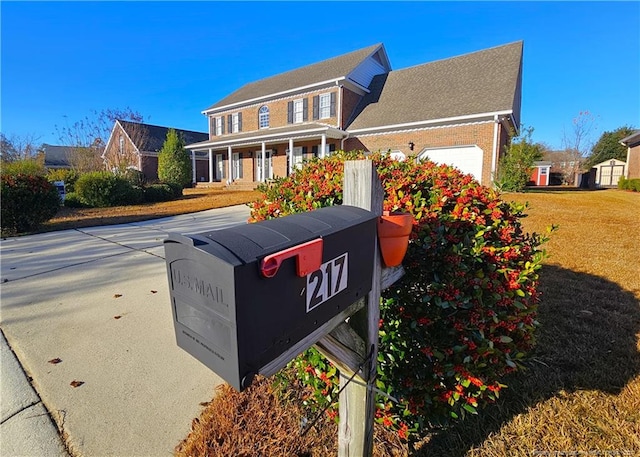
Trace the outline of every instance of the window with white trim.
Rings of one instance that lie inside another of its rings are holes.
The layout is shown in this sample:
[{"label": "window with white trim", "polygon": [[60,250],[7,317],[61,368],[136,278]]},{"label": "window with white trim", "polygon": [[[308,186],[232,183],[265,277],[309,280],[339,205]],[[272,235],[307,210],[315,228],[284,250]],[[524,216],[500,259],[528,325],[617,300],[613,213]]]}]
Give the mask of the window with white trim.
[{"label": "window with white trim", "polygon": [[259,128],[269,128],[270,120],[270,115],[268,106],[265,105],[260,108],[259,113]]},{"label": "window with white trim", "polygon": [[224,133],[223,130],[223,117],[216,117],[215,120],[215,134],[217,135],[221,135]]},{"label": "window with white trim", "polygon": [[239,131],[239,113],[233,113],[232,116],[232,133],[238,133]]},{"label": "window with white trim", "polygon": [[296,123],[302,123],[303,121],[303,107],[304,109],[303,99],[298,99],[300,100],[294,100],[293,105],[293,122]]},{"label": "window with white trim", "polygon": [[330,92],[329,93],[319,95],[319,118],[321,119],[330,118],[331,96]]}]

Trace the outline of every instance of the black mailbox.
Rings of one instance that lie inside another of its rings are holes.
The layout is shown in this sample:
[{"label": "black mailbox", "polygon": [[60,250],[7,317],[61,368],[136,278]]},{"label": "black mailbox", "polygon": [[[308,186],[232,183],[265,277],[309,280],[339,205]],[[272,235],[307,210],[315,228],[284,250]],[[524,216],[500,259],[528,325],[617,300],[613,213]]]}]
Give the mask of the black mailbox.
[{"label": "black mailbox", "polygon": [[376,243],[376,216],[371,212],[351,206],[335,206],[272,220],[186,236],[172,234],[164,242],[175,331],[178,345],[202,362],[238,390],[246,388],[261,369],[295,346],[321,326],[370,292]]}]

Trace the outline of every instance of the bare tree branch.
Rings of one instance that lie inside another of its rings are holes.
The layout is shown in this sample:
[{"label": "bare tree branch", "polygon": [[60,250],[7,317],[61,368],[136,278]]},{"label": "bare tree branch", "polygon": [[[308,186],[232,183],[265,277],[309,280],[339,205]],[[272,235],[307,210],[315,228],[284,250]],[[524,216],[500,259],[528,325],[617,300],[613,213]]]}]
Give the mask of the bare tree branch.
[{"label": "bare tree branch", "polygon": [[105,165],[101,157],[116,120],[126,120],[136,122],[142,122],[144,116],[128,107],[123,109],[104,109],[100,111],[93,110],[90,115],[70,125],[56,126],[60,143],[71,148],[68,159],[72,168],[81,172],[99,170],[104,169]]},{"label": "bare tree branch", "polygon": [[567,159],[566,165],[563,169],[563,180],[567,183],[571,184],[575,182],[577,175],[580,171],[586,157],[594,144],[593,135],[597,129],[596,116],[588,111],[582,111],[573,119],[570,133],[563,129],[562,145],[565,151]]},{"label": "bare tree branch", "polygon": [[41,137],[34,134],[18,135],[12,134],[8,136],[0,132],[0,157],[3,162],[10,162],[25,159],[39,159],[42,154],[42,144],[39,142]]}]

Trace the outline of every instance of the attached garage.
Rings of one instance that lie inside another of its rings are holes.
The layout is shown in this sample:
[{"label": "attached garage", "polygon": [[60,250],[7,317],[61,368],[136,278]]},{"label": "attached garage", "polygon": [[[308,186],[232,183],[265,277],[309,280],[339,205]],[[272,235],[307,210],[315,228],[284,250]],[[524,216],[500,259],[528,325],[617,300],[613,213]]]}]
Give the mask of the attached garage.
[{"label": "attached garage", "polygon": [[472,146],[449,147],[443,148],[424,148],[418,155],[418,160],[424,160],[428,159],[436,163],[454,166],[464,173],[473,175],[477,181],[482,182],[483,160],[483,150],[475,145]]}]

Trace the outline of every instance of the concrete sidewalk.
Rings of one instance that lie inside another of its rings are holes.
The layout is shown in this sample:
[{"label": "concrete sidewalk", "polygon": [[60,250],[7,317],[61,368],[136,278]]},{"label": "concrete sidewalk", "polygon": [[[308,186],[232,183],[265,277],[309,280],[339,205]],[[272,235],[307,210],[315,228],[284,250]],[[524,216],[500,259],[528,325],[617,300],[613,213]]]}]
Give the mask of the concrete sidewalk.
[{"label": "concrete sidewalk", "polygon": [[34,456],[64,455],[83,456],[148,456],[171,455],[175,446],[188,433],[192,419],[199,415],[201,402],[209,401],[221,379],[175,344],[162,242],[169,232],[188,234],[227,227],[246,222],[250,212],[244,205],[227,208],[137,223],[73,230],[6,239],[0,243],[1,279],[0,326],[7,341],[2,337],[0,455],[5,456],[21,455]]}]

